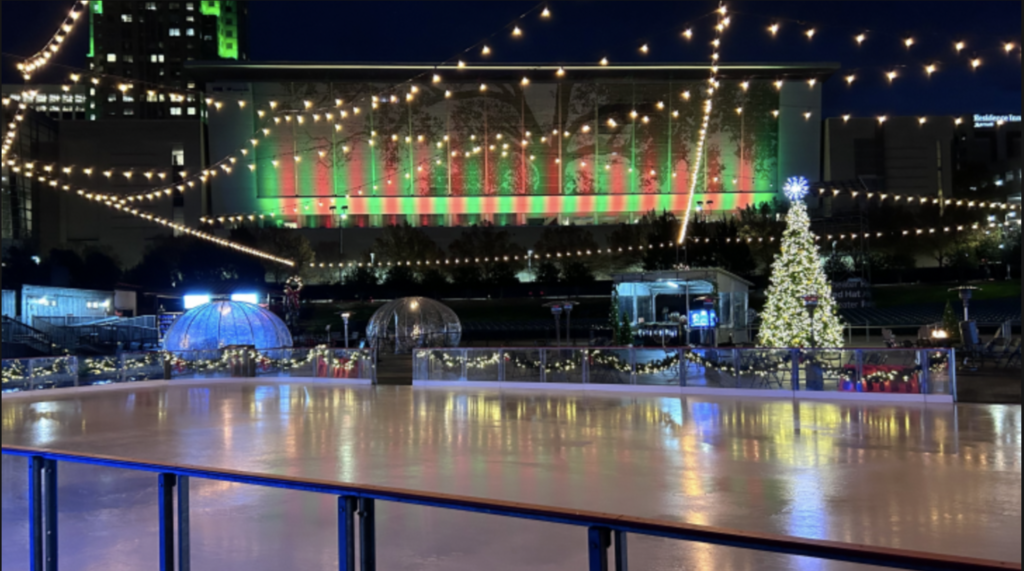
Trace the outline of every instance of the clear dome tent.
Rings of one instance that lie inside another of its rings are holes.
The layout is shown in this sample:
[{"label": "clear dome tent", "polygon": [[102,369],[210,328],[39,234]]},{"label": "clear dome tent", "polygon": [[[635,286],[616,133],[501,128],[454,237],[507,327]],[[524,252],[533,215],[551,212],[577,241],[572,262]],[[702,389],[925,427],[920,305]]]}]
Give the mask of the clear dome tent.
[{"label": "clear dome tent", "polygon": [[290,333],[284,322],[271,312],[256,305],[242,302],[217,301],[194,308],[177,319],[168,331],[164,340],[164,349],[168,351],[182,351],[213,350],[235,345],[252,346],[259,350],[292,347],[293,341]]},{"label": "clear dome tent", "polygon": [[367,336],[370,342],[384,350],[394,349],[395,353],[408,353],[417,348],[430,347],[457,347],[461,339],[461,323],[454,311],[439,302],[427,298],[412,297],[395,300],[381,307],[372,317],[367,328]]}]

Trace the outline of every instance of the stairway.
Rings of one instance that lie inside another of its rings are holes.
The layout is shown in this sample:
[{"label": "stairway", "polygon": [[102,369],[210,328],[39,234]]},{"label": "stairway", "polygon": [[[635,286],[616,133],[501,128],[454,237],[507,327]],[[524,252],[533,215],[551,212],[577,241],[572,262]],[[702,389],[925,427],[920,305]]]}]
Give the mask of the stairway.
[{"label": "stairway", "polygon": [[411,386],[413,378],[413,360],[411,354],[404,354],[398,355],[381,353],[377,366],[377,385],[388,386]]}]

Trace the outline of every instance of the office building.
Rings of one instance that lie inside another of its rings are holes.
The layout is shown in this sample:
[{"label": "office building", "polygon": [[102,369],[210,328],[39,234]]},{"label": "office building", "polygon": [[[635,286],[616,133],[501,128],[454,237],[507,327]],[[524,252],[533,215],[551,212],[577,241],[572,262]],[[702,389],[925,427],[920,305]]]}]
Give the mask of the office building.
[{"label": "office building", "polygon": [[[95,1],[90,3],[90,64],[92,70],[109,76],[97,87],[95,95],[96,119],[198,119],[202,114],[202,102],[193,90],[202,90],[202,86],[186,78],[183,69],[187,61],[247,60],[247,7],[244,1],[145,2],[129,1]],[[133,80],[134,85],[128,89],[119,78]],[[176,94],[172,89],[182,89]]]}]

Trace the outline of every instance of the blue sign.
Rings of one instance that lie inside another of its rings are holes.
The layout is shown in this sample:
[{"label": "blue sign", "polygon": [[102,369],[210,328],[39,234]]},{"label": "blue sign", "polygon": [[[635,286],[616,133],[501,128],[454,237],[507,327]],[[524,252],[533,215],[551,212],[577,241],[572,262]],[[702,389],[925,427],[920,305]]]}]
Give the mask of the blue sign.
[{"label": "blue sign", "polygon": [[691,310],[689,316],[689,326],[692,328],[709,328],[717,324],[717,318],[715,310]]}]

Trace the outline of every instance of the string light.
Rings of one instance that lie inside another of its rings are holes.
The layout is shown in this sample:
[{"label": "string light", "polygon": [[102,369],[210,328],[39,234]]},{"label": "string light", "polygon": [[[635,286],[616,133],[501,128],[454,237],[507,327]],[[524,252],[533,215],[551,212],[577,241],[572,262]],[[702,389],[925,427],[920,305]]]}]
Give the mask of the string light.
[{"label": "string light", "polygon": [[856,76],[851,74],[852,75],[847,75],[845,79],[848,85],[852,85],[856,78]]},{"label": "string light", "polygon": [[512,35],[516,37],[521,37],[523,34],[522,30],[517,26],[515,26],[512,32]]},{"label": "string light", "polygon": [[966,47],[966,43],[962,41],[956,41],[954,45],[954,49],[958,54]]},{"label": "string light", "polygon": [[806,30],[805,34],[808,38],[811,41],[816,33],[816,30],[813,28]]},{"label": "string light", "polygon": [[680,245],[685,243],[689,224],[691,217],[702,162],[704,158],[704,146],[707,139],[707,133],[712,114],[714,87],[717,82],[717,66],[718,52],[724,30],[722,20],[728,11],[726,6],[723,2],[719,8],[719,24],[716,28],[716,32],[714,48],[712,55],[712,66],[709,81],[712,87],[708,88],[705,102],[703,119],[696,150],[696,164],[691,175],[692,179],[687,197],[686,211],[682,223],[678,241]]},{"label": "string light", "polygon": [[776,23],[774,23],[770,25],[768,29],[770,33],[775,37],[778,33],[780,28],[780,24]]},{"label": "string light", "polygon": [[910,37],[907,38],[903,40],[905,41],[903,42],[908,49],[913,46],[915,42],[914,38]]},{"label": "string light", "polygon": [[682,34],[687,40],[691,40],[693,36],[693,30],[691,29],[685,29]]},{"label": "string light", "polygon": [[89,2],[85,0],[79,0],[74,3],[68,15],[54,34],[41,50],[23,62],[18,63],[17,67],[26,81],[30,79],[34,73],[46,66],[59,51],[63,45],[65,40],[73,30],[82,14],[88,9]]},{"label": "string light", "polygon": [[930,64],[925,67],[926,74],[930,77],[933,73],[935,73],[937,69],[937,66],[934,64]]},{"label": "string light", "polygon": [[545,18],[549,18],[551,15],[550,11],[548,7],[545,7],[541,14],[541,17]]},{"label": "string light", "polygon": [[866,39],[866,34],[862,33],[855,37],[855,41],[856,41],[858,45],[862,45]]},{"label": "string light", "polygon": [[972,69],[975,70],[982,65],[982,60],[979,58],[973,58],[971,62]]}]

